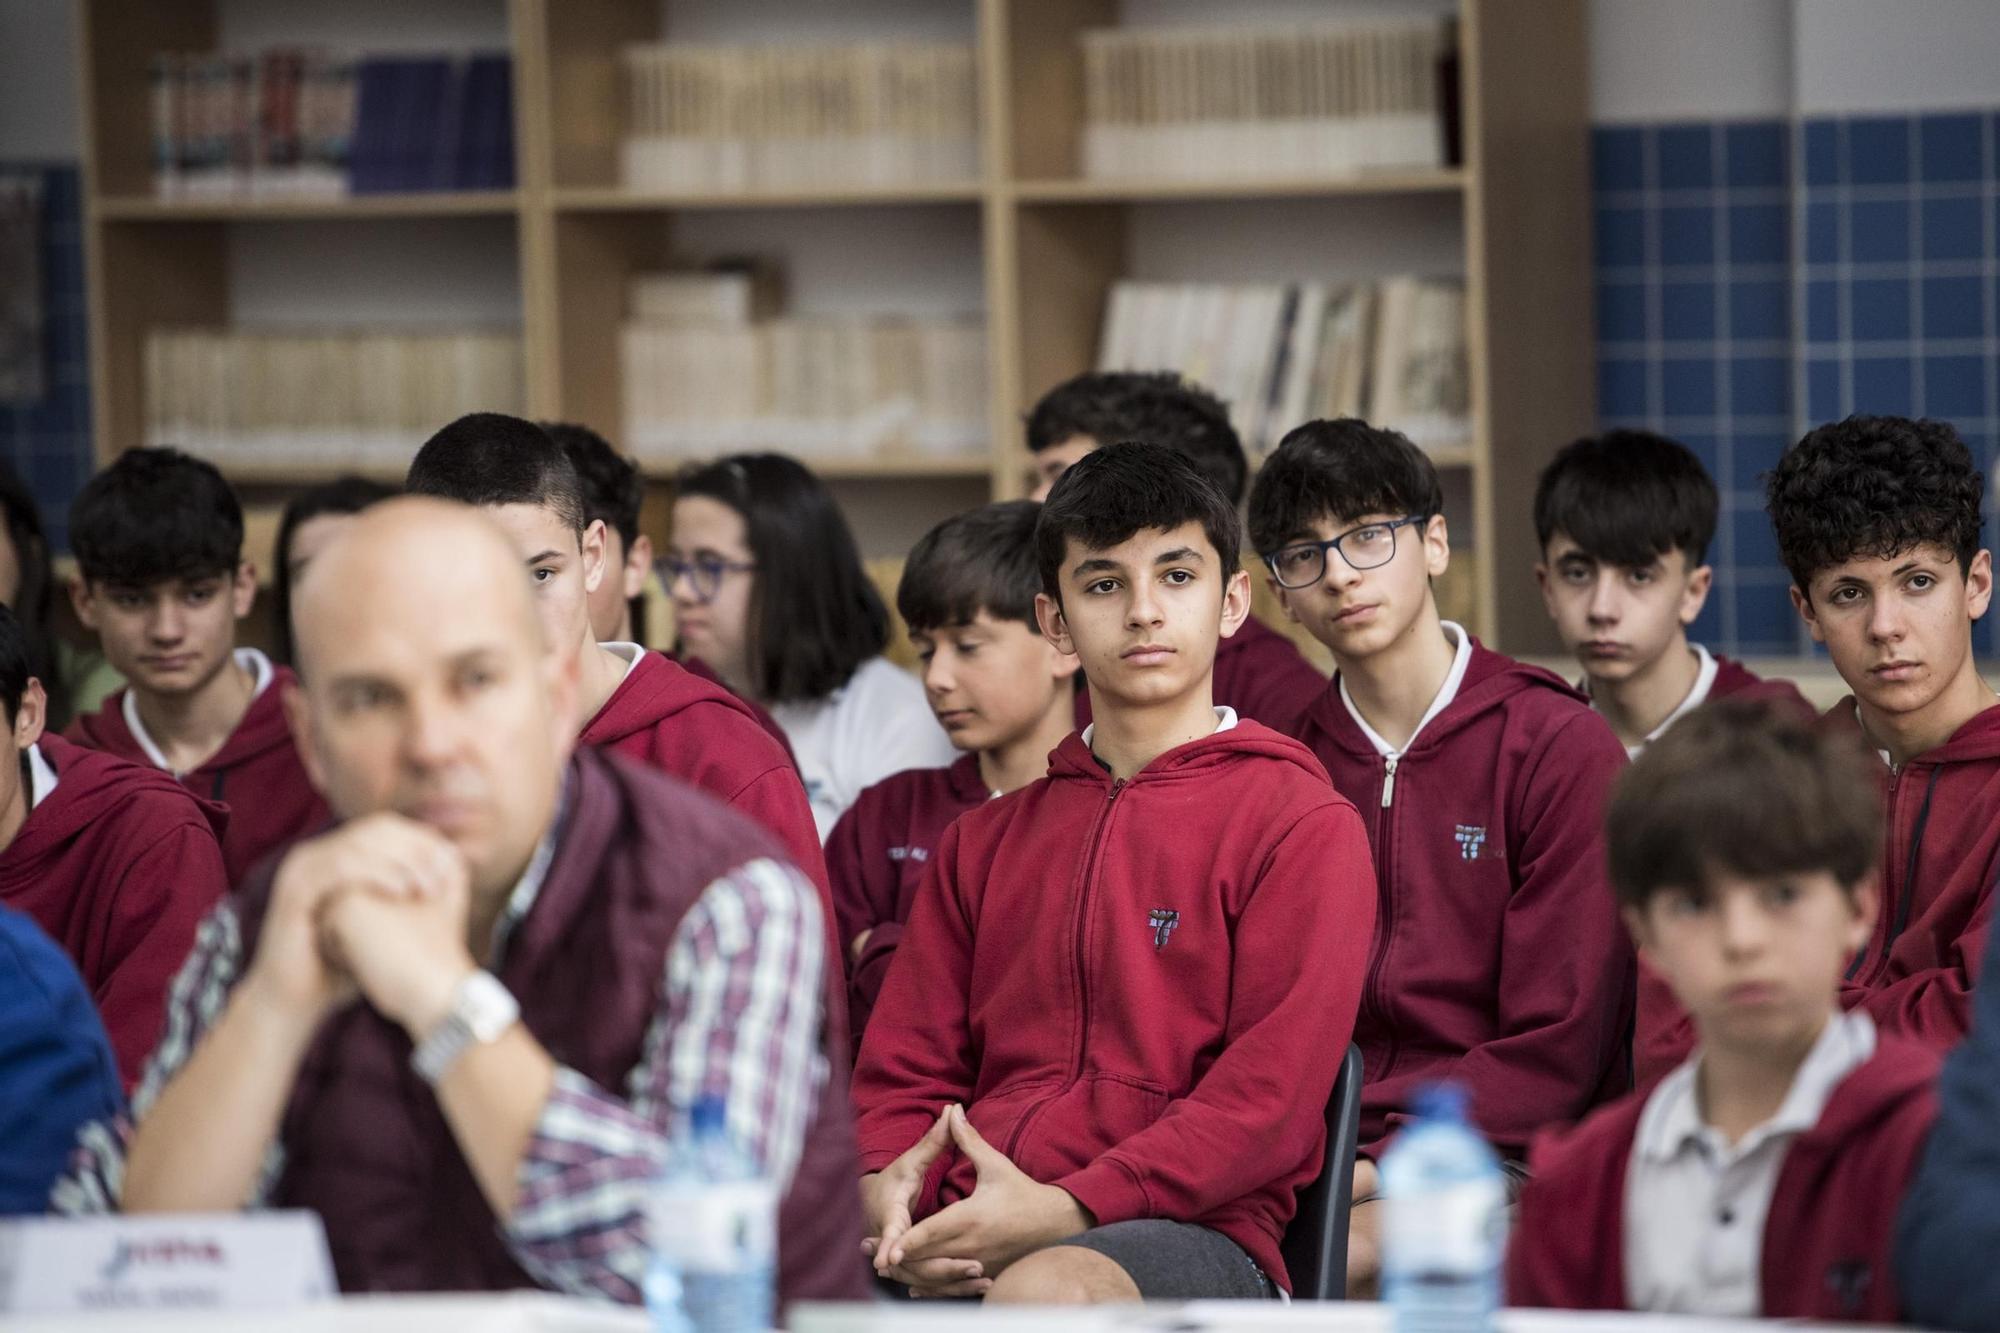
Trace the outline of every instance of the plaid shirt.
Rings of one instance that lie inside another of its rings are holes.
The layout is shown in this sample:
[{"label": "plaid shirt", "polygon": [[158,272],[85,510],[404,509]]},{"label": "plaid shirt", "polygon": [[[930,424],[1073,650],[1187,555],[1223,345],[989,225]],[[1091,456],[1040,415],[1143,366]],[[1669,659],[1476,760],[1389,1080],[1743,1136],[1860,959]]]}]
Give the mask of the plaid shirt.
[{"label": "plaid shirt", "polygon": [[[797,1167],[812,1107],[830,1072],[819,1048],[822,935],[816,890],[787,864],[760,858],[710,882],[682,921],[669,948],[655,1017],[620,1095],[561,1065],[519,1170],[514,1211],[502,1230],[515,1257],[535,1280],[556,1291],[637,1303],[647,1258],[644,1198],[668,1158],[670,1135],[699,1096],[722,1095],[732,1135],[781,1186]],[[244,951],[238,917],[226,899],[202,922],[191,953],[169,992],[165,1032],[133,1100],[131,1118],[94,1122],[82,1129],[69,1172],[51,1193],[53,1210],[70,1215],[117,1210],[129,1134],[220,1017],[242,969]],[[553,854],[553,837],[543,844],[495,928],[495,966],[513,929],[532,907]],[[283,1144],[272,1142],[248,1207],[262,1207],[284,1167]]]}]

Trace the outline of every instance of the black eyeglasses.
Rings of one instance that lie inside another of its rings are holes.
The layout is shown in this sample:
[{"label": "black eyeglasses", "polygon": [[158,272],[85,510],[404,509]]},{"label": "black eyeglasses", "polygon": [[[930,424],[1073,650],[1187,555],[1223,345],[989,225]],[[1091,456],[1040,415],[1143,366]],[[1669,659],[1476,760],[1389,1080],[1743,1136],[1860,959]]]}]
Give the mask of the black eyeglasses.
[{"label": "black eyeglasses", "polygon": [[673,555],[665,555],[656,560],[656,569],[669,595],[681,578],[686,577],[696,602],[706,604],[713,601],[718,594],[724,577],[731,572],[753,572],[757,567],[754,562],[737,562],[711,556],[700,556],[687,561]]},{"label": "black eyeglasses", "polygon": [[1282,547],[1264,559],[1281,589],[1295,590],[1313,586],[1325,576],[1327,550],[1338,551],[1351,568],[1360,571],[1381,567],[1395,556],[1397,530],[1405,526],[1426,524],[1429,516],[1413,515],[1397,519],[1358,526],[1325,541],[1296,543]]}]

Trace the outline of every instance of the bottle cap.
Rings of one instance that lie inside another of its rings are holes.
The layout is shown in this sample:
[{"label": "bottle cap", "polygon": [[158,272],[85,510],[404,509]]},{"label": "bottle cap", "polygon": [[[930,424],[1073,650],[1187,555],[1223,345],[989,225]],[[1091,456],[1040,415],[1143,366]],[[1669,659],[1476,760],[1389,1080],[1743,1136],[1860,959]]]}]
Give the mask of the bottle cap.
[{"label": "bottle cap", "polygon": [[724,1098],[715,1094],[706,1094],[699,1098],[692,1107],[689,1124],[695,1138],[721,1137],[727,1133],[727,1105]]},{"label": "bottle cap", "polygon": [[1414,1101],[1414,1108],[1419,1121],[1444,1121],[1462,1123],[1467,1121],[1468,1094],[1463,1085],[1448,1081],[1436,1081],[1419,1086]]}]

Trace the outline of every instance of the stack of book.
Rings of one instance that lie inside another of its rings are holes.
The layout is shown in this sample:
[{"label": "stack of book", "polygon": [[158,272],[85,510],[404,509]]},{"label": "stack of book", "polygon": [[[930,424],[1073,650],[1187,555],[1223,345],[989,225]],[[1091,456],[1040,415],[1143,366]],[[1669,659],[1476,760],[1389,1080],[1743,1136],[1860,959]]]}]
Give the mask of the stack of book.
[{"label": "stack of book", "polygon": [[1340,177],[1375,169],[1438,167],[1446,161],[1445,118],[1454,36],[1447,20],[1430,20],[1229,28],[1092,30],[1081,35],[1085,108],[1081,169],[1087,178],[1204,180]]},{"label": "stack of book", "polygon": [[811,459],[976,453],[987,443],[986,337],[981,319],[843,315],[781,316],[773,285],[758,271],[644,274],[633,278],[621,346],[626,445],[643,461],[664,462],[744,450],[778,449]]},{"label": "stack of book", "polygon": [[471,411],[523,412],[523,363],[519,335],[500,331],[269,331],[161,327],[148,334],[145,347],[146,443],[181,447],[225,466],[318,473],[344,468],[399,471],[431,432]]},{"label": "stack of book", "polygon": [[1317,418],[1358,417],[1398,429],[1427,450],[1448,454],[1470,446],[1472,430],[1464,287],[1458,280],[1397,277],[1370,284],[1303,283],[1230,285],[1120,282],[1109,296],[1097,359],[1100,370],[1175,370],[1211,389],[1228,404],[1233,423],[1249,448],[1266,451],[1291,427]]},{"label": "stack of book", "polygon": [[975,55],[969,45],[881,44],[821,47],[634,45],[624,51],[628,111],[622,163],[624,185],[641,191],[748,192],[808,188],[966,182],[977,178]]},{"label": "stack of book", "polygon": [[259,53],[159,54],[150,67],[155,194],[166,199],[273,198],[337,199],[351,194],[510,189],[515,181],[510,60],[505,54],[365,57],[281,47]]}]

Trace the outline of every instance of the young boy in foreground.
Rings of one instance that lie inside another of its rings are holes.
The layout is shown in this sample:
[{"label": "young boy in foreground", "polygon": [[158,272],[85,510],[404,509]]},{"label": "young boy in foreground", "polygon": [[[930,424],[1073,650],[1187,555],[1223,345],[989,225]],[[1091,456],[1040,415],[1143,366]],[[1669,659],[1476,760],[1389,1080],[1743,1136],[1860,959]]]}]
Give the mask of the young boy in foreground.
[{"label": "young boy in foreground", "polygon": [[256,570],[243,557],[244,518],[237,498],[214,465],[167,448],[130,449],[87,483],[72,506],[70,533],[80,572],[71,592],[80,621],[98,634],[107,659],[129,683],[98,711],[75,721],[65,739],[168,772],[200,797],[230,807],[221,846],[231,884],[267,855],[328,820],[329,810],[311,785],[285,720],[281,699],[296,678],[258,649],[236,647],[236,622],[249,613],[257,591]]},{"label": "young boy in foreground", "polygon": [[[1842,1005],[1867,1011],[1882,1029],[1948,1051],[1967,1031],[2000,854],[2000,707],[1973,659],[1972,624],[1988,610],[1992,592],[1992,556],[1979,546],[1983,479],[1964,443],[1948,423],[1887,417],[1854,417],[1814,429],[1785,455],[1769,478],[1768,505],[1799,613],[1854,694],[1827,712],[1824,726],[1858,734],[1882,759],[1884,844],[1880,878],[1883,911],[1844,977]],[[1642,977],[1634,1058],[1642,1088],[1684,1058],[1693,1038],[1686,1017],[1654,978]]]},{"label": "young boy in foreground", "polygon": [[1811,707],[1789,682],[1762,680],[1740,665],[1689,640],[1687,632],[1707,601],[1713,573],[1705,558],[1718,521],[1716,486],[1694,454],[1676,441],[1642,431],[1616,431],[1574,442],[1557,454],[1540,476],[1533,510],[1542,558],[1535,571],[1550,618],[1585,672],[1581,686],[1632,756],[1707,699],[1741,695],[1784,700],[1808,715]]},{"label": "young boy in foreground", "polygon": [[1850,734],[1828,734],[1765,702],[1723,701],[1690,715],[1640,757],[1620,781],[1607,818],[1615,894],[1642,955],[1694,1018],[1698,1051],[1648,1094],[1635,1094],[1537,1148],[1516,1224],[1507,1280],[1513,1305],[1624,1309],[1709,1316],[1897,1321],[1900,1303],[1890,1257],[1896,1211],[1935,1113],[1936,1053],[1883,1032],[1863,1012],[1843,1012],[1838,999],[1847,962],[1870,936],[1878,912],[1874,873],[1881,840],[1871,759]]},{"label": "young boy in foreground", "polygon": [[[1067,468],[1103,445],[1134,440],[1164,445],[1184,455],[1238,508],[1242,506],[1248,479],[1248,460],[1224,404],[1199,386],[1171,372],[1088,372],[1066,381],[1042,397],[1028,417],[1025,434],[1035,470],[1034,499],[1042,500]],[[1214,678],[1214,700],[1243,716],[1280,730],[1325,689],[1325,678],[1287,638],[1252,616],[1218,646]],[[1090,723],[1088,692],[1077,694],[1077,727]]]},{"label": "young boy in foreground", "polygon": [[993,1300],[1073,1302],[1271,1296],[1289,1284],[1278,1247],[1299,1193],[1321,1169],[1325,1110],[1359,997],[1375,899],[1364,830],[1306,749],[1212,702],[1216,644],[1248,614],[1249,577],[1235,567],[1240,533],[1233,505],[1181,456],[1159,445],[1118,444],[1084,458],[1055,486],[1037,524],[1040,625],[1054,647],[1079,657],[1095,704],[1094,727],[1061,742],[1047,777],[962,815],[943,835],[865,1037],[854,1083],[870,1249],[878,1272],[927,1294],[986,1294]]},{"label": "young boy in foreground", "polygon": [[848,958],[850,1031],[858,1044],[901,937],[916,894],[943,831],[960,814],[1046,775],[1050,755],[1070,732],[1077,659],[1047,641],[1036,622],[1035,604],[1040,585],[1033,537],[1040,506],[1030,500],[988,505],[947,520],[927,533],[909,555],[898,590],[898,606],[920,660],[928,702],[963,757],[948,767],[905,770],[865,790],[835,826],[825,850],[840,933]]},{"label": "young boy in foreground", "polygon": [[1446,1077],[1467,1085],[1476,1122],[1505,1158],[1518,1159],[1542,1126],[1570,1121],[1625,1084],[1633,959],[1603,881],[1600,808],[1626,755],[1583,697],[1552,675],[1481,647],[1463,627],[1441,620],[1431,583],[1451,558],[1439,480],[1430,459],[1404,436],[1354,420],[1311,422],[1289,433],[1261,471],[1250,504],[1251,536],[1287,611],[1333,652],[1338,675],[1293,728],[1368,822],[1382,904],[1356,1030],[1366,1069],[1349,1254],[1349,1286],[1365,1292],[1377,1273],[1376,1156],[1407,1119],[1419,1086]]}]

